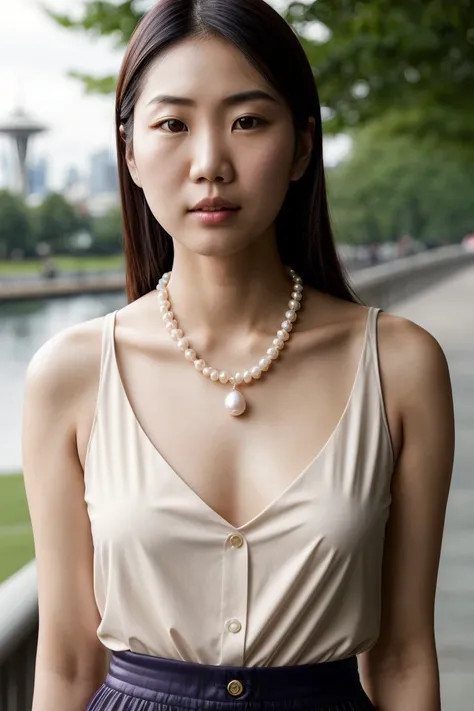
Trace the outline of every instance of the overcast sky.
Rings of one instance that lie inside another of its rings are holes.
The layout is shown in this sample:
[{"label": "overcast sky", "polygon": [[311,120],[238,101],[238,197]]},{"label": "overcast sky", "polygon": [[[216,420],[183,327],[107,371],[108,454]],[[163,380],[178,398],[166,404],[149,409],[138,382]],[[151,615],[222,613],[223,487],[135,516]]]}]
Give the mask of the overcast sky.
[{"label": "overcast sky", "polygon": [[[110,40],[94,38],[79,31],[75,32],[61,28],[46,16],[39,0],[0,0],[0,119],[4,118],[20,103],[36,118],[49,126],[49,132],[34,139],[31,144],[30,158],[46,156],[50,166],[50,181],[53,188],[62,186],[65,173],[70,166],[76,166],[83,171],[88,169],[88,158],[92,152],[105,148],[114,151],[113,97],[86,96],[80,82],[66,76],[69,70],[101,75],[118,72],[123,50],[115,50]],[[83,0],[43,0],[44,4],[57,11],[71,12],[71,7],[79,12]],[[342,151],[337,144],[327,150],[327,159],[332,160]],[[5,139],[0,138],[0,156],[8,150]],[[284,0],[271,0],[271,4],[278,8],[285,4]],[[144,7],[153,5],[152,0],[143,0]]]}]

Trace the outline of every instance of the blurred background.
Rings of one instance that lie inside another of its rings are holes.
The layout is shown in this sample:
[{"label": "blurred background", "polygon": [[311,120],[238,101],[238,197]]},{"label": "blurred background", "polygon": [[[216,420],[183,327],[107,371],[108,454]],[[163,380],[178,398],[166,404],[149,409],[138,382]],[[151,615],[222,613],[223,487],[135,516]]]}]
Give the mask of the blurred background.
[{"label": "blurred background", "polygon": [[[301,39],[314,70],[322,105],[330,205],[339,250],[363,300],[414,320],[432,332],[445,349],[452,373],[457,419],[457,452],[438,591],[437,628],[445,711],[468,711],[474,694],[474,501],[472,437],[474,426],[474,0],[323,0],[291,3],[277,0],[270,2],[290,22]],[[28,709],[34,653],[35,605],[34,551],[21,473],[21,409],[26,368],[34,352],[49,338],[69,325],[102,315],[125,303],[113,120],[115,80],[125,46],[139,18],[153,3],[149,1],[17,0],[0,8],[0,708],[5,711]]]}]

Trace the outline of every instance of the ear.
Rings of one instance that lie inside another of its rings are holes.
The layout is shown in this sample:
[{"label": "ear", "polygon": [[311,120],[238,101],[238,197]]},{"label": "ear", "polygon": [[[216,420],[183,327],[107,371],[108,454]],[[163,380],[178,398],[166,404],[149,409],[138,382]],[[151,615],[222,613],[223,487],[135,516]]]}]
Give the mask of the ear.
[{"label": "ear", "polygon": [[310,116],[308,119],[307,129],[298,136],[298,141],[291,177],[291,182],[296,182],[302,178],[309,164],[311,158],[313,147],[316,123],[314,117]]},{"label": "ear", "polygon": [[120,135],[125,145],[125,157],[128,168],[132,179],[137,186],[141,188],[142,187],[139,175],[134,156],[133,149],[133,141],[127,141],[126,133],[122,124],[119,128]]}]

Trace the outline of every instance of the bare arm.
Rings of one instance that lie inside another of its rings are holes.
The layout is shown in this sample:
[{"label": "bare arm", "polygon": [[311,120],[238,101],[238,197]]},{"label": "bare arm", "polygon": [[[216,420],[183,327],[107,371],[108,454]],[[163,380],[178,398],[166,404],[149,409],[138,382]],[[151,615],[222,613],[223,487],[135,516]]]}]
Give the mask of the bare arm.
[{"label": "bare arm", "polygon": [[83,473],[77,454],[75,425],[84,369],[83,356],[84,336],[70,330],[46,344],[34,357],[28,369],[23,418],[23,458],[25,483],[34,536],[38,575],[39,607],[39,637],[37,654],[33,711],[50,711],[56,709],[83,711],[105,677],[107,655],[96,634],[99,617],[93,594],[91,532],[84,499]]},{"label": "bare arm", "polygon": [[389,375],[397,385],[403,429],[403,444],[393,478],[391,515],[388,526],[384,558],[382,618],[380,639],[373,649],[360,658],[364,687],[379,711],[441,711],[439,677],[434,628],[435,595],[444,522],[454,454],[454,419],[451,386],[445,357],[436,341],[423,330],[408,321],[395,324],[393,347],[399,352],[397,371]]}]

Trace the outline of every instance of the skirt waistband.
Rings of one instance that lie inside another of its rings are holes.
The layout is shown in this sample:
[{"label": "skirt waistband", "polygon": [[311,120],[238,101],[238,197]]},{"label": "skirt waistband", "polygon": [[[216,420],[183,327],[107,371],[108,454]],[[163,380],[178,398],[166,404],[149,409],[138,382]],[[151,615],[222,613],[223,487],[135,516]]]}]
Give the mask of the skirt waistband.
[{"label": "skirt waistband", "polygon": [[129,695],[150,701],[171,703],[178,700],[182,708],[184,699],[189,699],[189,708],[196,708],[194,701],[226,703],[231,702],[263,702],[262,709],[266,702],[279,702],[271,708],[285,708],[285,699],[291,702],[286,708],[294,707],[295,701],[306,699],[311,702],[332,704],[358,698],[362,691],[356,657],[352,657],[341,661],[281,667],[245,667],[208,665],[150,656],[128,651],[112,653],[106,684],[108,687]]}]

